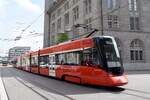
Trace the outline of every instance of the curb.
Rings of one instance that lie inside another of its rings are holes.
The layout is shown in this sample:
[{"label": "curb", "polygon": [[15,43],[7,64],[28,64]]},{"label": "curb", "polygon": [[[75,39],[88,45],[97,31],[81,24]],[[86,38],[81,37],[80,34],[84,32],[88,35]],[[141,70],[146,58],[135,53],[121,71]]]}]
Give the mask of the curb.
[{"label": "curb", "polygon": [[0,74],[0,100],[8,100],[8,99],[5,88],[3,84],[3,82],[1,76],[1,71]]}]

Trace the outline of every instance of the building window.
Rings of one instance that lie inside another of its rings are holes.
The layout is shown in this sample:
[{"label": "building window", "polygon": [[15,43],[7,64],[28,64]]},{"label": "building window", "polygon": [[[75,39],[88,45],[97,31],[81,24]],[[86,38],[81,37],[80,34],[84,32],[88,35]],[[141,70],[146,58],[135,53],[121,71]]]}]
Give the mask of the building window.
[{"label": "building window", "polygon": [[92,0],[85,0],[84,2],[85,6],[85,10],[86,14],[87,14],[91,13],[92,9],[92,5],[91,7],[92,4]]},{"label": "building window", "polygon": [[72,4],[74,5],[80,0],[72,0]]},{"label": "building window", "polygon": [[140,30],[140,28],[139,17],[130,17],[130,30]]},{"label": "building window", "polygon": [[92,18],[89,18],[85,20],[85,25],[89,26],[84,30],[87,32],[91,31],[92,27]]},{"label": "building window", "polygon": [[52,14],[52,20],[55,20],[55,16],[56,18],[55,14],[56,13]]},{"label": "building window", "polygon": [[108,28],[110,29],[114,28],[113,29],[119,28],[119,19],[117,15],[109,15],[108,18]]},{"label": "building window", "polygon": [[57,10],[57,16],[60,16],[61,14],[61,8]]},{"label": "building window", "polygon": [[65,14],[64,17],[64,24],[67,25],[69,24],[69,12]]},{"label": "building window", "polygon": [[79,6],[75,6],[77,7],[73,8],[73,20],[76,21],[79,17]]},{"label": "building window", "polygon": [[128,0],[129,4],[129,11],[137,11],[137,8],[138,4],[137,1],[139,0]]},{"label": "building window", "polygon": [[57,31],[61,30],[61,18],[59,18],[57,22]]},{"label": "building window", "polygon": [[138,39],[136,39],[132,41],[130,47],[130,58],[132,62],[139,62],[144,60],[144,46],[142,41]]},{"label": "building window", "polygon": [[69,2],[66,2],[64,6],[64,9],[65,11],[69,9]]},{"label": "building window", "polygon": [[116,0],[107,0],[107,5],[108,9],[112,9],[116,8],[117,4]]}]

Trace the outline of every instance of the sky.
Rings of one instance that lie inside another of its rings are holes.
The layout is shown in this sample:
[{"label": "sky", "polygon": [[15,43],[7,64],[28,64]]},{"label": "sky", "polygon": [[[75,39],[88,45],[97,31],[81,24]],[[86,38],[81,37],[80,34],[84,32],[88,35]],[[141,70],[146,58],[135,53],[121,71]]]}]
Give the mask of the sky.
[{"label": "sky", "polygon": [[[9,49],[16,46],[30,46],[32,51],[37,50],[43,47],[43,37],[44,21],[44,17],[43,19],[44,13],[43,14],[44,8],[44,1],[46,0],[0,0],[0,56],[4,56],[7,55]],[[17,41],[14,41],[15,38],[19,36],[21,36],[21,39]],[[26,27],[31,26],[28,28]],[[24,32],[23,33],[23,34],[20,33]],[[24,30],[26,31],[23,31]]]}]

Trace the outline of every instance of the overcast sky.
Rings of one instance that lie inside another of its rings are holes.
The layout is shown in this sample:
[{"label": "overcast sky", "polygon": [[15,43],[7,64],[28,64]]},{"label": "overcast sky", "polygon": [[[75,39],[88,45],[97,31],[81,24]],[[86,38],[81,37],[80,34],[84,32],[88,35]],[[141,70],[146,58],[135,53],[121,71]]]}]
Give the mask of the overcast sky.
[{"label": "overcast sky", "polygon": [[[43,44],[43,37],[42,35],[38,36],[38,34],[36,35],[32,35],[36,33],[43,33],[43,20],[44,12],[43,14],[44,8],[44,0],[0,0],[0,56],[6,54],[9,48],[16,46],[31,46],[32,48],[32,50],[36,50],[40,47],[41,48]],[[17,41],[12,41],[18,36],[20,36],[20,34],[22,31],[23,30],[32,23],[33,22],[35,23],[23,33],[22,36],[21,40]]]}]

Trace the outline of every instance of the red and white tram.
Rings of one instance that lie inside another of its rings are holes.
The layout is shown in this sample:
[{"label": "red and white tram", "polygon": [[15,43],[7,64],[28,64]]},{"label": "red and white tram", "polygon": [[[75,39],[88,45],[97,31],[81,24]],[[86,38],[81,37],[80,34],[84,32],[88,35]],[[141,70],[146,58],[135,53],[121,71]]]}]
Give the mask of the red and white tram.
[{"label": "red and white tram", "polygon": [[23,55],[17,58],[17,62],[16,67],[23,70],[47,76],[50,76],[69,81],[81,84],[87,84],[103,86],[121,86],[127,84],[128,82],[127,78],[124,72],[123,66],[121,60],[117,46],[117,45],[114,38],[110,36],[102,36],[98,37],[93,37],[85,38],[78,40],[71,41],[63,43],[53,46],[47,48],[41,49],[38,51],[33,52],[26,54]]}]

